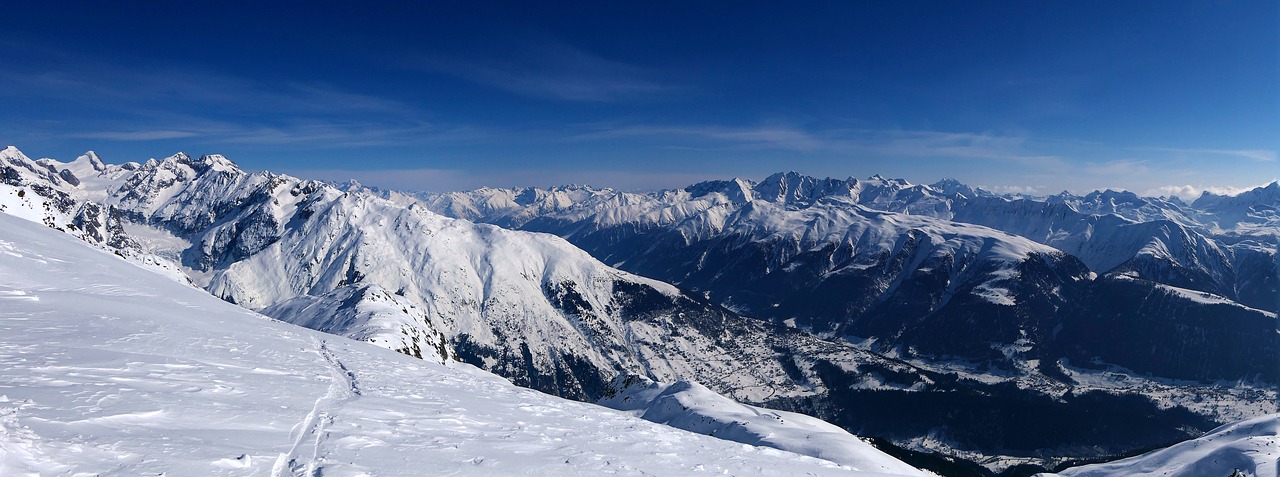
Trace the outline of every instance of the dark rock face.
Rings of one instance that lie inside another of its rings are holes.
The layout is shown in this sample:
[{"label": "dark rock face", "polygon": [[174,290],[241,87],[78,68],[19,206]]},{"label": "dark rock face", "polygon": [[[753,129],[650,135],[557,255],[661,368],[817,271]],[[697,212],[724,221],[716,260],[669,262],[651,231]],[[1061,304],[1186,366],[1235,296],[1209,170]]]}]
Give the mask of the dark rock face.
[{"label": "dark rock face", "polygon": [[72,172],[66,169],[59,171],[57,176],[67,183],[72,186],[79,186],[81,182]]}]

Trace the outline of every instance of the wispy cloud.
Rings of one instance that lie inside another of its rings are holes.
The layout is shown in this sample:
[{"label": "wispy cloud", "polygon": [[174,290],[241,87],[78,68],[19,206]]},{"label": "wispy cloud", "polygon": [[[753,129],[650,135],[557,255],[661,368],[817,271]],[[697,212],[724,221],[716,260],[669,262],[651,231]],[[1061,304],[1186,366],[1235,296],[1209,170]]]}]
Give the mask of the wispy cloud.
[{"label": "wispy cloud", "polygon": [[364,185],[394,190],[409,191],[441,192],[467,190],[483,187],[545,187],[569,184],[582,184],[626,190],[651,190],[682,186],[706,180],[723,178],[713,173],[670,172],[619,170],[576,170],[514,169],[495,171],[477,171],[457,169],[415,168],[407,169],[288,169],[281,171],[298,177],[343,182],[354,179]]},{"label": "wispy cloud", "polygon": [[812,130],[786,125],[771,125],[739,127],[696,125],[692,126],[632,125],[589,125],[586,132],[567,136],[568,141],[594,141],[636,137],[654,139],[664,147],[700,150],[722,149],[729,150],[750,150],[771,149],[809,153],[836,153],[851,156],[988,159],[1037,164],[1048,167],[1059,167],[1064,164],[1057,156],[1028,152],[1026,145],[1031,139],[1023,136],[978,133],[888,129],[826,129]]},{"label": "wispy cloud", "polygon": [[35,72],[7,70],[0,71],[0,85],[25,95],[77,101],[88,107],[120,110],[147,109],[159,106],[202,107],[216,107],[223,113],[287,115],[291,114],[373,112],[387,114],[409,114],[415,111],[401,103],[372,95],[345,91],[320,83],[272,83],[218,73],[174,68],[133,69],[105,65],[91,65],[92,74],[77,70],[54,70]]},{"label": "wispy cloud", "polygon": [[426,123],[415,125],[395,125],[330,122],[306,122],[281,125],[239,129],[221,134],[223,142],[235,144],[272,145],[289,145],[306,144],[310,147],[324,148],[328,144],[343,147],[378,146],[447,139],[459,131],[445,131]]},{"label": "wispy cloud", "polygon": [[1134,150],[1163,152],[1186,156],[1208,156],[1231,157],[1242,158],[1259,162],[1275,162],[1277,159],[1277,153],[1273,150],[1249,149],[1222,149],[1200,148],[1179,148],[1157,147],[1146,147],[1142,148],[1134,148]]},{"label": "wispy cloud", "polygon": [[1085,162],[1081,168],[1081,172],[1087,175],[1105,178],[1129,177],[1150,174],[1152,171],[1148,161],[1143,160],[1122,159],[1118,160],[1099,162]]},{"label": "wispy cloud", "polygon": [[193,137],[201,135],[201,132],[170,130],[137,130],[133,131],[100,131],[76,133],[70,134],[69,137],[74,137],[94,139],[103,139],[121,141],[149,141],[167,139],[172,139]]},{"label": "wispy cloud", "polygon": [[322,147],[415,143],[457,136],[457,126],[438,126],[428,121],[429,113],[407,103],[362,91],[350,91],[323,82],[267,81],[223,72],[173,66],[135,68],[102,62],[92,58],[71,58],[51,54],[53,58],[38,69],[0,69],[0,97],[40,101],[44,106],[26,118],[22,126],[51,137],[95,139],[130,142],[161,141],[178,139],[217,144],[310,144]]},{"label": "wispy cloud", "polygon": [[447,74],[508,92],[536,98],[579,101],[611,101],[641,97],[672,91],[679,88],[658,80],[658,74],[652,70],[610,59],[570,45],[558,42],[539,41],[518,48],[513,53],[486,58],[437,57],[416,59],[409,65],[416,69]]},{"label": "wispy cloud", "polygon": [[[367,122],[327,118],[290,120],[268,124],[254,123],[238,123],[183,115],[159,114],[153,118],[132,121],[120,130],[112,130],[65,133],[65,137],[137,142],[186,139],[190,142],[219,145],[241,145],[274,146],[304,145],[310,149],[316,149],[425,144],[479,140],[494,136],[493,132],[484,129],[471,127],[445,127],[425,122],[404,121],[392,122]],[[162,129],[179,123],[184,129]],[[155,129],[145,129],[146,124],[153,124]]]},{"label": "wispy cloud", "polygon": [[[593,131],[572,135],[566,140],[575,141],[589,141],[636,137],[655,137],[671,141],[715,142],[722,146],[733,148],[765,148],[801,151],[813,151],[830,147],[832,143],[809,132],[795,128],[783,127],[662,126],[647,125],[630,125],[621,127],[592,126]],[[695,144],[677,144],[670,146],[698,148]]]}]

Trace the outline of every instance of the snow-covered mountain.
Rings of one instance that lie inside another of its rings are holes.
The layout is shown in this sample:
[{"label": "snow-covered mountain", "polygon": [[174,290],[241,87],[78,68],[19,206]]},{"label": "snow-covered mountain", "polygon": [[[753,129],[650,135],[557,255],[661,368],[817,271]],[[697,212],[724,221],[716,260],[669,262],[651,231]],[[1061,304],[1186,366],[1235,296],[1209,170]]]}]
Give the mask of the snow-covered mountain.
[{"label": "snow-covered mountain", "polygon": [[[483,222],[560,234],[579,244],[592,244],[605,229],[639,229],[670,228],[714,203],[734,210],[748,203],[765,203],[800,209],[832,196],[872,210],[930,217],[991,227],[1062,250],[1082,260],[1091,270],[1099,274],[1120,273],[1231,298],[1253,307],[1277,312],[1275,279],[1274,251],[1280,228],[1276,213],[1279,185],[1274,184],[1230,197],[1207,194],[1190,206],[1175,198],[1140,197],[1130,192],[1107,190],[1076,196],[1066,192],[1048,197],[1000,196],[949,179],[927,186],[876,176],[866,179],[819,179],[792,172],[775,174],[759,182],[740,179],[700,183],[680,190],[635,194],[585,187],[563,187],[552,189],[487,189],[422,196],[429,207],[443,214]],[[623,263],[612,246],[583,246],[609,263]]]},{"label": "snow-covered mountain", "polygon": [[1277,205],[1280,201],[1280,182],[1273,182],[1269,185],[1242,192],[1234,196],[1213,194],[1207,191],[1190,205],[1198,212],[1197,218],[1217,233],[1232,235],[1257,236],[1268,236],[1275,237],[1275,230],[1280,227],[1280,209]]},{"label": "snow-covered mountain", "polygon": [[[221,156],[192,157],[180,154],[161,160],[150,160],[106,188],[105,200],[136,223],[148,225],[151,252],[178,260],[200,286],[228,301],[288,321],[371,342],[432,360],[455,358],[483,366],[520,384],[567,397],[596,400],[618,372],[635,372],[667,380],[696,375],[709,384],[742,390],[739,397],[776,394],[790,380],[778,360],[753,348],[764,339],[724,341],[722,335],[749,337],[766,334],[766,327],[656,281],[611,269],[558,237],[509,230],[443,217],[420,207],[404,207],[361,190],[340,190],[327,184],[268,173],[246,173]],[[663,333],[672,326],[685,332],[682,340],[667,340]],[[672,357],[722,355],[720,362]]]},{"label": "snow-covered mountain", "polygon": [[[934,215],[884,211],[883,205],[950,212],[956,194],[991,195],[954,183],[915,187],[899,180],[819,181],[794,177],[761,187],[745,181],[703,184],[685,190],[639,195],[583,188],[513,195],[485,206],[490,213],[523,202],[542,204],[506,225],[556,224],[577,213],[583,233],[687,277],[681,288],[609,267],[562,238],[442,217],[417,197],[241,170],[222,156],[186,156],[112,166],[90,154],[70,163],[28,159],[12,148],[0,173],[18,178],[0,186],[13,211],[67,231],[72,216],[26,199],[66,196],[69,211],[94,204],[116,217],[127,244],[98,246],[141,263],[140,256],[229,301],[283,320],[369,342],[431,361],[463,360],[535,389],[587,401],[606,396],[615,377],[635,373],[660,382],[694,381],[735,400],[814,415],[855,433],[876,436],[913,451],[941,452],[1000,470],[1014,464],[1052,465],[1062,459],[1091,457],[1190,438],[1223,422],[1276,411],[1270,366],[1245,354],[1275,348],[1259,327],[1274,326],[1274,316],[1220,297],[1125,276],[1097,278],[1073,256],[1023,237]],[[1120,327],[1143,346],[1116,345],[1121,335],[1096,336],[1098,328],[1115,329],[1116,307],[1082,314],[1078,304],[1101,301],[1134,308]],[[777,320],[745,318],[721,304]],[[873,293],[869,306],[845,310],[841,304],[865,301]],[[782,311],[816,310],[787,321]],[[1227,382],[1205,376],[1251,376]],[[1027,433],[1027,429],[1059,429],[1059,433]],[[1230,325],[1209,327],[1208,315]],[[1209,345],[1236,339],[1234,348]],[[684,271],[678,263],[697,265],[696,272]],[[690,247],[679,234],[702,241]],[[620,260],[587,248],[610,263]],[[654,250],[634,251],[651,240]],[[1011,406],[1021,412],[991,414]],[[826,339],[802,330],[824,330]],[[778,201],[755,200],[757,192]]]},{"label": "snow-covered mountain", "polygon": [[1220,476],[1275,477],[1280,474],[1280,413],[1228,424],[1214,430],[1201,437],[1138,456],[1107,463],[1082,466],[1069,469],[1057,474],[1044,474],[1044,477],[1056,475],[1067,477],[1183,477]]},{"label": "snow-covered mountain", "polygon": [[[1079,363],[1101,361],[1172,378],[1201,380],[1278,379],[1275,368],[1231,351],[1221,343],[1247,343],[1246,349],[1276,350],[1274,327],[1277,294],[1275,238],[1259,234],[1227,241],[1199,220],[1211,213],[1172,199],[1144,198],[1126,192],[1106,191],[1080,196],[1061,194],[1042,199],[999,196],[952,181],[917,186],[900,179],[822,179],[782,172],[758,182],[742,180],[704,182],[682,189],[639,194],[584,188],[484,190],[425,196],[422,201],[441,213],[561,235],[609,264],[697,291],[744,314],[767,317],[821,333],[874,339],[880,351],[908,345],[910,351],[989,362],[1007,368],[1004,352],[1014,346],[1032,350],[1030,357],[1045,365],[1064,357]],[[1096,333],[1114,325],[1118,313],[1127,317],[1123,344]],[[1246,201],[1252,217],[1265,215],[1265,188]]]},{"label": "snow-covered mountain", "polygon": [[414,359],[373,346],[279,322],[232,305],[33,223],[0,213],[0,439],[0,475],[229,475],[242,476],[395,475],[699,475],[888,475],[921,473],[868,447],[864,459],[883,465],[870,472],[773,448],[744,445],[681,431],[596,406],[568,401],[518,387],[469,365]]},{"label": "snow-covered mountain", "polygon": [[[0,150],[0,212],[27,219],[70,234],[85,241],[116,253],[133,261],[164,272],[172,278],[181,281],[190,281],[177,264],[170,260],[144,251],[135,237],[127,233],[124,228],[128,223],[121,210],[104,203],[105,192],[96,194],[89,192],[96,187],[137,170],[137,163],[107,166],[92,151],[65,165],[49,159],[34,161],[12,146]],[[75,170],[91,179],[82,180]]]}]

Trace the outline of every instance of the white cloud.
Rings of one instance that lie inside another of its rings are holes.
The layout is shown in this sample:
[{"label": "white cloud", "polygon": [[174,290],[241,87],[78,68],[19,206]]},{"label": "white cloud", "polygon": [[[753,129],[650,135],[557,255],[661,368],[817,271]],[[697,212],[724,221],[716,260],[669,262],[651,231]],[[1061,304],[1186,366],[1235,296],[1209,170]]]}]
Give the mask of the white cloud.
[{"label": "white cloud", "polygon": [[1223,156],[1243,158],[1259,162],[1275,162],[1277,158],[1277,153],[1273,150],[1249,149],[1221,149],[1199,148],[1135,148],[1138,150],[1156,151],[1174,153],[1179,155],[1192,156]]},{"label": "white cloud", "polygon": [[1264,187],[1272,182],[1257,185],[1240,187],[1230,186],[1207,186],[1179,185],[1167,185],[1153,188],[1146,191],[1141,195],[1150,196],[1176,196],[1184,200],[1193,200],[1199,197],[1206,192],[1216,195],[1234,196],[1260,187]]},{"label": "white cloud", "polygon": [[183,138],[192,137],[201,135],[201,133],[190,131],[168,130],[137,130],[133,131],[102,131],[79,133],[70,135],[70,137],[76,137],[94,139],[101,139],[121,141],[146,141]]}]

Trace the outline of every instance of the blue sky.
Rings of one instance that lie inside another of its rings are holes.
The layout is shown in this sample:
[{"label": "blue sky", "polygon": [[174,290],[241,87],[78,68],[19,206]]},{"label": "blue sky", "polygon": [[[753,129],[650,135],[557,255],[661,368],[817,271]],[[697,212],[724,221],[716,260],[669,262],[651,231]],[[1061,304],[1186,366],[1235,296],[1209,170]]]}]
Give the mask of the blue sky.
[{"label": "blue sky", "polygon": [[948,176],[997,190],[1045,193],[1121,187],[1141,193],[1195,193],[1259,185],[1280,176],[1280,5],[1268,0],[1228,2],[827,2],[802,4],[727,2],[411,2],[359,6],[355,2],[178,4],[198,2],[18,2],[7,4],[0,42],[0,140],[35,156],[68,160],[91,148],[113,163],[176,153],[223,153],[247,169],[282,171],[309,178],[355,178],[369,185],[424,190],[579,183],[635,189],[679,186],[709,178],[759,178],[781,169],[835,177],[881,174],[925,183]]}]

